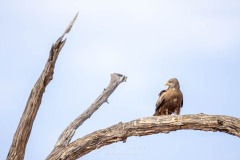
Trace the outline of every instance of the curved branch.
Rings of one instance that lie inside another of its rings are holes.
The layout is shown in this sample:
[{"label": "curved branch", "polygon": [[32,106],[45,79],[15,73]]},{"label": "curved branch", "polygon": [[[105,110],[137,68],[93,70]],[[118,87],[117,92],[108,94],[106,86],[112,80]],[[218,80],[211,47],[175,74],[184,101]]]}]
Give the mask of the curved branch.
[{"label": "curved branch", "polygon": [[54,69],[56,61],[60,52],[66,41],[66,38],[64,41],[63,38],[71,29],[73,24],[77,17],[77,14],[72,21],[70,23],[66,30],[61,37],[59,37],[57,41],[52,46],[47,62],[43,71],[39,78],[35,84],[32,90],[27,103],[25,109],[23,113],[17,129],[14,135],[13,141],[8,154],[7,159],[8,160],[10,160],[15,159],[20,160],[24,159],[24,156],[26,147],[32,128],[32,126],[39,108],[41,103],[42,97],[46,87],[53,78]]},{"label": "curved branch", "polygon": [[69,125],[62,133],[58,139],[58,140],[53,150],[48,157],[49,158],[56,154],[60,150],[69,144],[69,143],[74,135],[77,128],[86,120],[91,117],[91,116],[102,104],[106,102],[108,103],[108,99],[109,97],[115,90],[119,84],[126,81],[127,79],[127,77],[123,75],[115,73],[114,73],[112,74],[111,75],[111,80],[107,88],[103,90],[103,91],[97,99],[80,115],[72,122]]},{"label": "curved branch", "polygon": [[157,116],[142,118],[128,122],[124,123],[120,123],[105,129],[99,130],[78,139],[67,146],[58,153],[52,157],[47,160],[55,160],[59,159],[64,160],[74,160],[90,152],[103,146],[111,144],[120,141],[126,142],[127,137],[134,136],[143,136],[160,133],[168,133],[172,131],[181,130],[194,130],[211,131],[215,132],[217,131],[240,137],[240,119],[228,116],[218,115],[213,115],[198,114],[194,115],[181,115],[161,116]]}]

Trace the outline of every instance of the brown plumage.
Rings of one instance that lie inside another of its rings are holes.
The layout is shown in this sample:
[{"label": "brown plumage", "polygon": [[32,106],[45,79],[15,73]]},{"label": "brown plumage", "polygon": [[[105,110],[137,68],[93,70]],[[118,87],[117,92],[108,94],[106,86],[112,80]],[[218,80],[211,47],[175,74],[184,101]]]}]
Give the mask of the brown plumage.
[{"label": "brown plumage", "polygon": [[175,113],[178,115],[180,114],[180,110],[183,105],[183,95],[181,91],[180,90],[180,86],[178,81],[176,78],[173,78],[168,81],[165,85],[169,86],[168,89],[164,90],[159,93],[159,97],[156,103],[156,105],[155,114],[152,116],[168,115],[172,115],[170,114]]}]

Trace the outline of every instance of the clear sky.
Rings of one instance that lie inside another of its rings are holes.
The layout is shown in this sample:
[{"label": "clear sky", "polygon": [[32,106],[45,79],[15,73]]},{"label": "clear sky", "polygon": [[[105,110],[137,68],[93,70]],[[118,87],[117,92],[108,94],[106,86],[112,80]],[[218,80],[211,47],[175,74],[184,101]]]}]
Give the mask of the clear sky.
[{"label": "clear sky", "polygon": [[[72,18],[79,10],[79,16],[70,34],[57,62],[53,80],[46,89],[27,147],[25,160],[43,160],[50,152],[58,137],[65,127],[89,106],[109,83],[111,73],[117,72],[128,76],[127,82],[120,85],[109,99],[110,104],[105,104],[88,120],[77,131],[74,140],[93,131],[107,127],[117,123],[129,121],[137,118],[150,116],[154,113],[155,105],[159,92],[165,88],[164,83],[169,79],[175,77],[179,79],[184,98],[184,104],[181,114],[195,114],[199,113],[225,115],[240,117],[239,95],[240,85],[240,0],[123,0],[32,0],[9,0],[1,2],[0,11],[1,32],[0,47],[0,152],[0,159],[5,159],[12,141],[13,135],[16,129],[31,90],[42,70],[49,54],[50,47],[64,31]],[[137,159],[141,160],[152,159],[163,159],[172,160],[181,159],[210,160],[214,159],[223,160],[229,159],[236,160],[240,157],[240,142],[238,138],[227,134],[186,130],[162,134],[129,138],[125,144],[121,142],[104,147],[90,153],[81,159],[85,160],[89,159],[128,160]]]}]

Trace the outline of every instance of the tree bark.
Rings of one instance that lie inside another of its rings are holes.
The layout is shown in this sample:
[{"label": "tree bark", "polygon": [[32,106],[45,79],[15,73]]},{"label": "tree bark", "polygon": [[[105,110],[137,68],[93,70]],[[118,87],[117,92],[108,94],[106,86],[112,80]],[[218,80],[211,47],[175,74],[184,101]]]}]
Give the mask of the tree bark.
[{"label": "tree bark", "polygon": [[8,154],[7,159],[8,160],[23,160],[24,158],[26,146],[32,129],[33,123],[37,114],[38,110],[40,106],[43,94],[45,91],[45,89],[49,83],[53,78],[54,69],[56,61],[60,52],[66,41],[67,40],[62,38],[71,30],[73,24],[77,17],[77,15],[76,15],[67,28],[63,34],[53,45],[50,51],[49,57],[42,73],[37,81],[34,86],[28,99],[25,109],[23,113],[17,129],[14,135],[13,141]]},{"label": "tree bark", "polygon": [[[127,77],[116,73],[111,75],[111,80],[108,86],[97,99],[93,102],[91,106],[71,123],[69,125],[60,136],[53,150],[46,159],[49,160],[75,160],[94,150],[113,143],[121,141],[126,142],[127,138],[133,136],[145,136],[160,133],[168,133],[172,131],[183,130],[194,130],[211,131],[215,132],[217,131],[240,137],[240,119],[228,116],[220,115],[207,115],[203,114],[189,115],[179,115],[157,116],[142,118],[124,123],[121,122],[105,129],[99,130],[78,139],[71,143],[70,142],[77,128],[86,120],[105,102],[107,102],[108,97],[112,94],[120,83],[126,81]],[[55,64],[59,54],[66,41],[67,40],[62,38],[70,31],[78,15],[76,15],[60,38],[53,45],[50,51],[49,57],[42,73],[33,88],[30,95],[17,129],[13,138],[13,141],[6,160],[23,160],[27,143],[32,130],[32,126],[41,103],[42,97],[46,87],[53,78]]]},{"label": "tree bark", "polygon": [[143,136],[160,133],[168,133],[172,131],[183,130],[194,130],[211,131],[215,132],[217,131],[240,137],[240,119],[228,116],[218,115],[213,115],[197,114],[195,115],[179,115],[161,116],[157,116],[142,118],[128,122],[124,123],[120,123],[105,129],[99,130],[80,138],[75,141],[71,143],[51,157],[47,158],[47,160],[74,160],[94,150],[110,144],[120,141],[126,142],[127,137],[134,136]]},{"label": "tree bark", "polygon": [[80,115],[72,122],[69,125],[62,133],[58,139],[58,140],[53,150],[48,157],[49,158],[57,152],[63,148],[68,145],[74,135],[77,128],[86,120],[91,117],[92,114],[105,102],[109,103],[108,102],[108,98],[115,90],[119,84],[126,81],[127,77],[120,74],[114,73],[115,74],[111,74],[111,80],[108,86],[100,95],[90,106],[87,110],[86,110]]}]

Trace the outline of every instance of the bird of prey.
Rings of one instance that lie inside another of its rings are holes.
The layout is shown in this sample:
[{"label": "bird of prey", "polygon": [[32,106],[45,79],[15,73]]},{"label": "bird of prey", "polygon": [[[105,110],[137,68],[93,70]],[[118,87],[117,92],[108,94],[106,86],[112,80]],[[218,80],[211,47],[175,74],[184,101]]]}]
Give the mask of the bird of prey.
[{"label": "bird of prey", "polygon": [[178,81],[176,78],[172,78],[165,83],[165,86],[168,86],[168,89],[164,90],[159,93],[159,97],[156,103],[156,105],[155,114],[152,116],[168,115],[172,115],[170,114],[174,113],[178,115],[180,114],[180,110],[183,105],[183,95],[181,91],[180,90],[180,86]]}]

